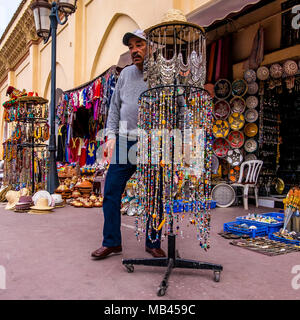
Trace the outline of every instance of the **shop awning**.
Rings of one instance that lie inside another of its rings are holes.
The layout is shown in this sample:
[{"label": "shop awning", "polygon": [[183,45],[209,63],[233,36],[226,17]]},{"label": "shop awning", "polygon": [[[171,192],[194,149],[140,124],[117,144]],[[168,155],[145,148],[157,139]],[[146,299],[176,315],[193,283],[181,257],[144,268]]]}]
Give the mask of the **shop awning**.
[{"label": "shop awning", "polygon": [[201,7],[197,10],[187,15],[187,19],[189,22],[197,24],[204,27],[207,27],[218,21],[225,20],[223,19],[229,18],[235,14],[248,9],[252,6],[260,2],[265,2],[261,0],[214,0]]}]

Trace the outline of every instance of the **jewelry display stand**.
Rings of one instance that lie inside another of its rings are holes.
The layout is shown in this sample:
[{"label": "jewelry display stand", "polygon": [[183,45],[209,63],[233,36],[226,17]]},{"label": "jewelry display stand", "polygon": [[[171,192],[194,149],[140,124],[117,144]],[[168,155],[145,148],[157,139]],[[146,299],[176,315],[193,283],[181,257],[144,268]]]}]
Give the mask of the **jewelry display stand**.
[{"label": "jewelry display stand", "polygon": [[[144,69],[145,78],[148,82],[150,89],[142,93],[139,100],[139,113],[138,128],[142,130],[138,138],[137,168],[139,205],[143,210],[142,218],[143,230],[148,230],[149,239],[153,242],[158,240],[163,228],[168,239],[168,257],[148,259],[123,259],[122,262],[128,272],[134,272],[134,265],[154,266],[167,268],[163,279],[158,288],[157,295],[164,296],[168,287],[168,280],[173,268],[205,269],[214,271],[214,279],[217,283],[220,279],[220,273],[223,269],[222,265],[180,258],[176,246],[176,236],[179,232],[179,224],[186,214],[189,218],[189,222],[196,227],[200,247],[205,250],[209,249],[210,215],[209,205],[211,189],[212,121],[212,99],[207,91],[203,89],[206,76],[205,39],[204,31],[201,27],[185,22],[172,22],[161,24],[147,30],[148,53]],[[182,199],[183,203],[179,211],[175,212],[175,196]],[[136,227],[136,233],[139,237],[138,221]],[[175,232],[173,226],[177,223]],[[154,233],[157,239],[152,239]],[[175,181],[178,176],[180,181]]]},{"label": "jewelry display stand", "polygon": [[[32,194],[36,193],[35,192],[35,182],[36,184],[35,177],[35,150],[43,148],[43,149],[48,147],[48,145],[44,143],[37,143],[37,140],[42,137],[35,137],[35,130],[37,125],[44,124],[48,124],[48,118],[42,114],[38,115],[34,110],[36,107],[36,105],[40,105],[40,108],[47,104],[48,101],[42,98],[38,97],[24,97],[19,99],[19,103],[22,104],[22,112],[17,120],[23,124],[25,128],[28,124],[30,126],[31,134],[27,139],[23,139],[23,142],[19,146],[20,150],[31,148],[31,165],[30,169],[31,173],[31,184]],[[46,172],[44,172],[44,176],[46,176]],[[48,113],[44,111],[45,115]],[[44,168],[45,171],[48,168]]]}]

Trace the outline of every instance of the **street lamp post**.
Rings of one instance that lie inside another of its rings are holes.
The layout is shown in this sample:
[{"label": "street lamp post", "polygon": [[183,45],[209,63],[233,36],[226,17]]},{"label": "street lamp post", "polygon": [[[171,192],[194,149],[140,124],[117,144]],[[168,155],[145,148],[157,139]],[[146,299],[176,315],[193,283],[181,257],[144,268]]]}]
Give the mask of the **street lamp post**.
[{"label": "street lamp post", "polygon": [[[33,13],[36,27],[37,35],[44,39],[44,43],[47,43],[51,37],[52,38],[51,57],[51,90],[50,113],[50,134],[49,147],[48,149],[50,154],[49,161],[49,168],[47,182],[47,190],[52,195],[59,184],[56,161],[56,146],[55,125],[56,103],[56,44],[57,28],[58,24],[63,25],[68,21],[68,16],[76,11],[76,4],[77,0],[69,0],[53,2],[51,4],[46,0],[36,0],[31,6]],[[64,17],[63,22],[60,17],[60,16]]]}]

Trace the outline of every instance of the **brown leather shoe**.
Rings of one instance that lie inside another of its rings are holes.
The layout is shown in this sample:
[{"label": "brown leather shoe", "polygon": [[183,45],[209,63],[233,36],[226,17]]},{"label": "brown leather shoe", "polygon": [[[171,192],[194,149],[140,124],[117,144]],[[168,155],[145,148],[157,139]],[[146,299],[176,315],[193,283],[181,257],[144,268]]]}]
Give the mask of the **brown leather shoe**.
[{"label": "brown leather shoe", "polygon": [[122,246],[116,246],[114,247],[102,247],[93,252],[91,255],[95,260],[101,259],[105,258],[112,253],[118,253],[122,252]]},{"label": "brown leather shoe", "polygon": [[166,257],[166,255],[164,251],[160,248],[152,248],[146,247],[146,252],[150,253],[154,258],[159,258]]}]

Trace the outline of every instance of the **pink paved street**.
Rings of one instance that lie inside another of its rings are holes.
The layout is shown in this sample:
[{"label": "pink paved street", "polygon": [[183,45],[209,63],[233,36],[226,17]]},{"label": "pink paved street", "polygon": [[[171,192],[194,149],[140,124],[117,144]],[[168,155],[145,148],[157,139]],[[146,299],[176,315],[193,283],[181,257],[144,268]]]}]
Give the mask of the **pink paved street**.
[{"label": "pink paved street", "polygon": [[[230,245],[230,241],[218,235],[225,222],[234,221],[237,216],[252,212],[273,212],[268,208],[256,208],[252,206],[246,212],[242,207],[220,208],[212,210],[211,248],[207,253],[200,249],[193,227],[182,226],[185,237],[177,239],[177,247],[182,258],[205,261],[223,265],[220,283],[213,282],[213,272],[208,270],[174,269],[169,280],[169,287],[165,296],[160,298],[156,294],[157,289],[163,278],[165,268],[136,266],[134,273],[127,273],[121,262],[123,258],[144,258],[151,257],[144,250],[144,241],[137,242],[134,232],[135,217],[122,216],[123,253],[100,261],[93,261],[90,257],[91,252],[101,246],[103,218],[102,212],[98,209],[78,209],[68,206],[46,215],[35,215],[16,213],[4,210],[3,203],[0,208],[0,265],[6,272],[6,290],[0,289],[0,300],[20,299],[25,300],[35,299],[42,300],[49,299],[62,300],[66,299],[79,300],[87,299],[94,300],[161,300],[180,299],[184,300],[225,299],[233,300],[246,299],[300,299],[300,290],[292,288],[292,280],[297,275],[292,273],[292,268],[296,265],[300,265],[300,252],[271,257]],[[163,248],[167,249],[167,241],[163,240]]]}]

